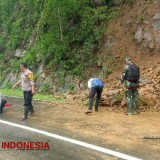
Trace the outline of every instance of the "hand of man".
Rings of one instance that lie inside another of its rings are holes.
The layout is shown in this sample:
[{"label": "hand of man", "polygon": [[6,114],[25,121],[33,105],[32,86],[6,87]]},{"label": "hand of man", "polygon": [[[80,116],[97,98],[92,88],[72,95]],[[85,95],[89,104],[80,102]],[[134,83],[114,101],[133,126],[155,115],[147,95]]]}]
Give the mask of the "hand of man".
[{"label": "hand of man", "polygon": [[13,91],[16,87],[16,85],[13,85],[12,87]]},{"label": "hand of man", "polygon": [[32,95],[35,95],[36,94],[35,90],[32,90]]}]

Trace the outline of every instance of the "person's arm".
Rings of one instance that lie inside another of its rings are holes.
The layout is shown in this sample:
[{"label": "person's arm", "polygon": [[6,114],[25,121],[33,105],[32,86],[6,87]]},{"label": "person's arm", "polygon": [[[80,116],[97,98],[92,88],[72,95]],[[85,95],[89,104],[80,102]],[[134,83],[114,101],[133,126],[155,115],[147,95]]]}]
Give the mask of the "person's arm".
[{"label": "person's arm", "polygon": [[128,66],[125,66],[124,71],[123,70],[120,80],[122,84],[126,79],[128,68]]},{"label": "person's arm", "polygon": [[37,94],[35,92],[35,85],[32,85],[32,95],[33,95]]},{"label": "person's arm", "polygon": [[14,89],[21,84],[21,78],[18,82],[13,85],[12,89]]},{"label": "person's arm", "polygon": [[30,81],[30,83],[32,87],[32,95],[35,95],[35,87],[34,76],[32,72],[30,72],[29,74],[28,72],[28,77]]}]

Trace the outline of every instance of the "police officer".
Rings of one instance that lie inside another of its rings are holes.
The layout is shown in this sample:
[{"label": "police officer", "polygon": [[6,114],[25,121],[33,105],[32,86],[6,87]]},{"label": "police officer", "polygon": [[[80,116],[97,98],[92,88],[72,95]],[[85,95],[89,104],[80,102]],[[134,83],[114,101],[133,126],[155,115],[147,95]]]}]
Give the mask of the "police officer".
[{"label": "police officer", "polygon": [[13,87],[13,89],[17,86],[21,84],[24,96],[24,116],[21,120],[23,121],[28,119],[28,113],[33,114],[34,112],[33,106],[32,103],[32,99],[34,94],[35,96],[35,84],[33,74],[28,68],[26,63],[21,63],[20,66],[21,74],[21,78]]},{"label": "police officer", "polygon": [[139,82],[140,74],[139,67],[135,64],[132,62],[131,58],[126,58],[125,61],[125,67],[121,77],[121,83],[123,83],[125,87],[125,93],[127,100],[128,111],[127,111],[126,115],[131,115],[136,114],[138,113],[137,108],[137,100],[138,92]]},{"label": "police officer", "polygon": [[85,114],[89,114],[92,113],[93,103],[95,95],[97,95],[96,100],[95,106],[95,110],[96,112],[98,111],[98,107],[100,102],[101,96],[103,89],[104,85],[102,81],[100,79],[96,78],[91,78],[88,82],[88,88],[90,89],[89,96],[89,106],[88,111],[85,112]]}]

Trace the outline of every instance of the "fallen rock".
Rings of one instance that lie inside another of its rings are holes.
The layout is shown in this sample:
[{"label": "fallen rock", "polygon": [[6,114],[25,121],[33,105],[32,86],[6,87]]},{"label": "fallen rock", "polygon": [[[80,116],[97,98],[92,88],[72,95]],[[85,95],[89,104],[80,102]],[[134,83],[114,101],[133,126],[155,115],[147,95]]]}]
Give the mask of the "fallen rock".
[{"label": "fallen rock", "polygon": [[112,106],[116,106],[120,104],[121,102],[119,100],[113,99],[110,101],[110,105]]},{"label": "fallen rock", "polygon": [[127,107],[127,101],[126,97],[124,97],[121,102],[121,107]]},{"label": "fallen rock", "polygon": [[159,101],[157,102],[156,103],[156,104],[153,108],[155,111],[160,112],[160,101]]},{"label": "fallen rock", "polygon": [[82,94],[81,96],[80,94],[80,99],[83,101],[87,100],[88,98],[89,97],[84,94]]},{"label": "fallen rock", "polygon": [[142,29],[140,27],[137,32],[135,34],[135,39],[136,39],[138,43],[140,43],[142,39]]},{"label": "fallen rock", "polygon": [[107,91],[109,92],[105,95],[108,96],[113,96],[118,94],[119,92],[120,94],[120,89],[115,89],[117,90],[113,90]]},{"label": "fallen rock", "polygon": [[106,99],[107,100],[101,101],[101,106],[110,106],[110,102]]},{"label": "fallen rock", "polygon": [[64,99],[72,99],[73,101],[73,96],[69,95],[68,95],[64,97],[66,98]]}]

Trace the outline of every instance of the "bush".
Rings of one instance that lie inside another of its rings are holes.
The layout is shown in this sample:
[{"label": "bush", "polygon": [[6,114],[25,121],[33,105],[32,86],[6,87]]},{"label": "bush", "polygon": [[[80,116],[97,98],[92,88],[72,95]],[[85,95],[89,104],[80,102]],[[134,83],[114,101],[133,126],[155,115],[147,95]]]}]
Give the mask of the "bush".
[{"label": "bush", "polygon": [[[20,0],[6,0],[1,2],[0,9],[0,15],[1,13],[0,21],[2,25],[0,27],[1,34],[0,43],[0,52],[2,49],[8,63],[0,66],[0,70],[4,66],[9,69],[17,72],[19,64],[23,61],[27,62],[29,66],[36,66],[38,63],[43,61],[48,68],[55,71],[60,70],[83,78],[83,71],[87,68],[92,67],[97,59],[96,53],[99,49],[99,41],[101,40],[106,28],[106,23],[111,20],[116,18],[120,12],[114,7],[109,9],[106,5],[106,1],[102,0],[100,4],[92,0],[68,0],[64,1],[54,0],[48,0],[44,1],[38,0],[26,0],[28,1]],[[18,59],[14,58],[14,53],[17,48],[26,50],[24,58]],[[107,67],[106,73],[108,74],[112,71]]]}]

